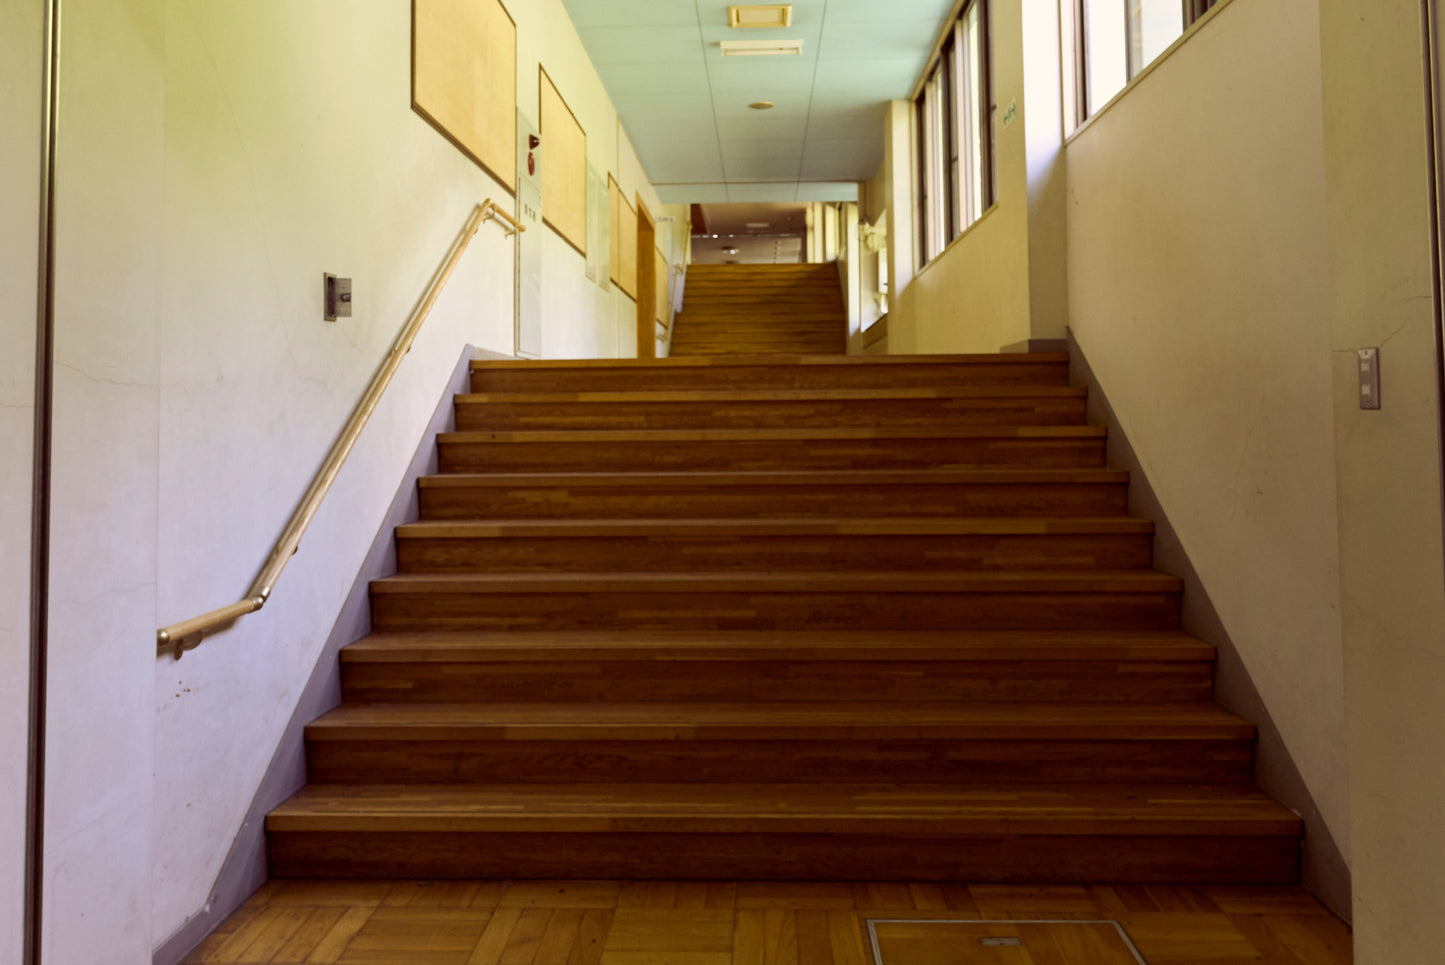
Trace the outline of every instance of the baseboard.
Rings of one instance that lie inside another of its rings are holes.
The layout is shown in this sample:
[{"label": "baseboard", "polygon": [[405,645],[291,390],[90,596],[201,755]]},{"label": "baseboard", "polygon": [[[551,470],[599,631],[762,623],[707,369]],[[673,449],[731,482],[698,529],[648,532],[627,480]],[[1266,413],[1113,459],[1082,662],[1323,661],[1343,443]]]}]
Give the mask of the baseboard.
[{"label": "baseboard", "polygon": [[1053,352],[1068,351],[1071,343],[1069,338],[1047,339],[1035,339],[1031,338],[1003,346],[999,351],[1005,354]]},{"label": "baseboard", "polygon": [[252,895],[268,878],[264,829],[265,815],[304,786],[306,779],[304,748],[304,726],[340,703],[339,649],[369,632],[369,583],[396,570],[394,527],[418,516],[417,479],[437,470],[436,435],[454,428],[453,395],[468,391],[471,359],[509,359],[514,357],[467,346],[461,355],[368,552],[302,694],[212,888],[205,906],[153,951],[153,965],[177,965]]}]

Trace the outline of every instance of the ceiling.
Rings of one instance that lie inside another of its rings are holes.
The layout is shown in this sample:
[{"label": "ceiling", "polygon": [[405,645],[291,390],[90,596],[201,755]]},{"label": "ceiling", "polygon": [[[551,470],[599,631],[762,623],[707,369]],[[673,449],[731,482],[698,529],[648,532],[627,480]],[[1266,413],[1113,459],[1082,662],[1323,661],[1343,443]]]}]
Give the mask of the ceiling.
[{"label": "ceiling", "polygon": [[[649,176],[665,203],[780,202],[855,200],[857,182],[872,179],[883,159],[883,123],[887,100],[908,96],[926,61],[953,0],[797,0],[790,28],[730,29],[726,0],[563,0]],[[802,39],[802,55],[722,57],[720,40]],[[747,106],[754,101],[773,101],[775,108],[760,112]]]}]

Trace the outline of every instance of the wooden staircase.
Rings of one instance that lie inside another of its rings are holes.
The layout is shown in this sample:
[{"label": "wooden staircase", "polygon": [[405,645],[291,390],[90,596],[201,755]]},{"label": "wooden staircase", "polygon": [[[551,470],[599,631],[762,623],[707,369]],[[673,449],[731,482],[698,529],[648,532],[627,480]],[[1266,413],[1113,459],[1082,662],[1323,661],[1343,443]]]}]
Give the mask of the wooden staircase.
[{"label": "wooden staircase", "polygon": [[784,879],[1284,883],[1298,880],[1300,820],[1251,786],[1253,726],[1212,704],[1212,648],[1178,631],[1180,581],[1151,569],[1152,524],[1125,515],[1126,475],[1103,468],[1103,431],[1084,424],[1084,389],[1068,386],[1065,354],[962,357],[723,357],[641,362],[474,362],[472,394],[457,397],[457,431],[440,436],[440,474],[420,481],[421,520],[397,528],[399,573],[372,584],[373,634],[342,651],[344,702],[306,730],[311,784],[267,818],[273,874],[294,876],[780,878]]},{"label": "wooden staircase", "polygon": [[826,355],[845,351],[847,322],[837,263],[816,264],[750,265],[690,265],[684,291],[683,311],[676,315],[670,352],[672,357],[699,357],[744,354]]}]

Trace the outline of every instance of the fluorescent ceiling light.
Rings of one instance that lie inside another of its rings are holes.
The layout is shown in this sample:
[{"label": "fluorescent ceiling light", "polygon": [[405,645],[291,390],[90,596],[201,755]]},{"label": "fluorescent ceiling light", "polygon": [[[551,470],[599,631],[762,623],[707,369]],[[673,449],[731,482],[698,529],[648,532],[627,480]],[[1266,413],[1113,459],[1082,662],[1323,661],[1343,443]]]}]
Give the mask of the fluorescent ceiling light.
[{"label": "fluorescent ceiling light", "polygon": [[803,42],[801,39],[788,40],[742,41],[720,41],[722,56],[796,55],[801,55]]},{"label": "fluorescent ceiling light", "polygon": [[729,14],[729,25],[734,28],[771,28],[791,26],[792,4],[773,5],[730,6],[728,10]]}]

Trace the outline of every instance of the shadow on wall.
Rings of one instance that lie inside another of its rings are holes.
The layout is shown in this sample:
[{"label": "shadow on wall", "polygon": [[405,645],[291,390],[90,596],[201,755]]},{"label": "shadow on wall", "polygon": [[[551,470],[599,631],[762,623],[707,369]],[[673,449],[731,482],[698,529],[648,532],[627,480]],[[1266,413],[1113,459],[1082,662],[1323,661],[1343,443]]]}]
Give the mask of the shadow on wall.
[{"label": "shadow on wall", "polygon": [[307,780],[304,733],[306,725],[341,703],[340,648],[370,633],[370,581],[397,571],[394,533],[397,525],[419,518],[418,477],[437,472],[437,433],[454,429],[454,395],[470,390],[470,362],[475,358],[512,358],[468,345],[463,351],[377,533],[253,799],[245,819],[222,865],[205,907],[155,950],[151,965],[176,965],[269,879],[264,825],[267,814],[302,788]]},{"label": "shadow on wall", "polygon": [[1351,873],[1310,792],[1201,579],[1189,559],[1081,347],[1070,330],[1066,345],[1070,355],[1070,383],[1088,386],[1088,423],[1107,427],[1107,466],[1129,471],[1128,513],[1155,522],[1154,557],[1156,567],[1183,579],[1182,629],[1216,647],[1215,699],[1222,706],[1257,725],[1255,779],[1260,788],[1300,814],[1304,821],[1303,884],[1347,923],[1351,917]]}]

